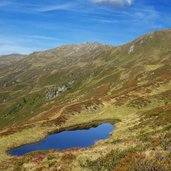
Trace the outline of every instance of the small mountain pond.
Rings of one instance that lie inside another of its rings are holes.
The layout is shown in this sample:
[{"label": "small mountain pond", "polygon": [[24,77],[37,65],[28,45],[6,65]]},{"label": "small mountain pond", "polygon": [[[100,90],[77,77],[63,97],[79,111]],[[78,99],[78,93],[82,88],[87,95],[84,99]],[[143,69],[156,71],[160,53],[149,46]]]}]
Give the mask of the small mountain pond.
[{"label": "small mountain pond", "polygon": [[52,149],[63,150],[71,148],[75,148],[78,147],[83,148],[88,147],[94,145],[96,141],[101,140],[107,139],[112,131],[113,131],[114,127],[112,124],[108,123],[104,123],[98,126],[83,130],[74,130],[64,131],[57,133],[52,134],[48,136],[44,139],[43,140],[36,143],[25,145],[22,146],[11,150],[9,152],[10,155],[21,156],[25,154],[33,151],[48,150]]}]

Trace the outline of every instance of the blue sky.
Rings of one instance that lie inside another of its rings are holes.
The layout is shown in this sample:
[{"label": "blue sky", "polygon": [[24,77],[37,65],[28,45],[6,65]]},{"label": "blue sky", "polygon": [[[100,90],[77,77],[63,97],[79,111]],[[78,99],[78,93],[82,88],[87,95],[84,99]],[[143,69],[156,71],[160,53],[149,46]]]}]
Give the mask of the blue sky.
[{"label": "blue sky", "polygon": [[107,44],[118,45],[129,42],[135,38],[150,31],[168,28],[171,28],[171,5],[169,0],[0,0],[0,54],[19,53],[29,53],[36,51],[52,48],[65,44],[74,44],[88,42],[93,42],[95,41]]}]

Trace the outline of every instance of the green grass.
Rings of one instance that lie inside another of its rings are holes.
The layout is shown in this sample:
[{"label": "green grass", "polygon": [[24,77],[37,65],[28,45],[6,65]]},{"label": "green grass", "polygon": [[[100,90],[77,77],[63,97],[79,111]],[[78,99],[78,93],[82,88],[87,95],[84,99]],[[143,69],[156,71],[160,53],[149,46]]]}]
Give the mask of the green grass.
[{"label": "green grass", "polygon": [[[99,45],[97,49],[89,51],[89,45],[84,45],[82,49],[73,55],[69,56],[73,46],[68,46],[63,49],[56,49],[51,53],[44,52],[31,54],[27,58],[12,65],[0,71],[1,78],[0,85],[0,169],[9,170],[48,170],[51,168],[74,170],[92,170],[149,171],[153,170],[158,171],[166,171],[170,169],[170,136],[171,90],[170,45],[170,41],[171,35],[169,30],[152,33],[144,36],[128,44],[119,47],[115,47]],[[39,141],[49,134],[60,129],[64,129],[96,122],[105,122],[114,120],[116,129],[107,140],[97,142],[95,146],[85,149],[73,149],[62,152],[52,150],[44,152],[35,152],[19,158],[7,155],[6,150],[25,144]],[[69,81],[74,81],[73,85],[59,96],[51,100],[46,99],[46,94],[49,88],[67,85]],[[129,54],[128,50],[134,44],[135,47],[133,52]]]}]

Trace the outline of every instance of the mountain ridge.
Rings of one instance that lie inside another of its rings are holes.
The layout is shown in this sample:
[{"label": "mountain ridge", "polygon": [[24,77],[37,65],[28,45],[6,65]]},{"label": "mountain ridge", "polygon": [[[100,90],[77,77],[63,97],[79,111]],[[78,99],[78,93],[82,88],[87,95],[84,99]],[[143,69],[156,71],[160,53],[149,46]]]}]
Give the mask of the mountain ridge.
[{"label": "mountain ridge", "polygon": [[[44,170],[48,170],[50,165],[53,170],[59,165],[64,171],[66,167],[73,171],[76,166],[80,170],[128,170],[129,167],[134,171],[140,168],[147,168],[147,170],[167,171],[170,166],[170,155],[169,150],[170,146],[171,94],[171,30],[161,30],[163,31],[152,32],[142,36],[126,44],[116,47],[98,44],[67,45],[52,49],[48,51],[33,53],[14,63],[0,70],[0,161],[8,161],[9,165],[3,163],[2,167],[8,170],[17,166],[28,170],[34,169],[38,169],[40,165],[44,166]],[[85,149],[74,149],[64,152],[60,152],[53,150],[42,152],[34,152],[20,158],[24,164],[19,163],[18,160],[8,155],[6,151],[24,144],[33,143],[42,139],[51,133],[57,132],[61,130],[67,130],[74,127],[79,128],[83,125],[91,126],[96,123],[111,121],[116,125],[116,129],[107,140],[98,142],[93,147]],[[38,163],[34,163],[35,158],[40,155],[43,159]],[[164,156],[162,163],[158,156]]]},{"label": "mountain ridge", "polygon": [[135,39],[130,42],[122,44],[123,45],[114,46],[109,44],[105,44],[97,42],[87,42],[79,44],[69,44],[63,45],[53,48],[46,50],[33,52],[29,54],[25,55],[19,54],[12,54],[0,55],[0,57],[6,57],[10,56],[15,57],[19,56],[19,57],[26,56],[28,56],[26,57],[31,56],[35,54],[50,53],[55,53],[56,50],[65,49],[63,50],[70,49],[71,51],[72,47],[74,49],[85,48],[87,46],[91,48],[94,46],[94,47],[109,46],[107,47],[119,48],[125,46],[127,46],[134,43],[138,43],[139,41],[140,45],[144,39],[151,38],[151,39],[156,37],[157,35],[162,34],[171,34],[171,29],[164,29],[162,30],[152,31],[139,37]]},{"label": "mountain ridge", "polygon": [[[96,74],[100,76],[100,72],[102,77],[106,74],[110,75],[113,68],[117,79],[121,72],[120,70],[122,67],[125,73],[128,67],[133,69],[134,68],[139,67],[139,72],[143,72],[146,68],[142,65],[151,65],[154,69],[163,65],[169,64],[171,62],[169,49],[171,45],[167,39],[171,39],[171,30],[164,30],[150,33],[122,46],[116,47],[95,43],[95,46],[92,47],[93,43],[88,43],[80,45],[67,45],[63,46],[43,52],[33,53],[23,58],[0,72],[1,80],[1,89],[8,90],[9,93],[12,87],[19,86],[27,87],[29,93],[30,89],[29,86],[33,84],[33,89],[40,89],[40,91],[45,91],[46,87],[51,86],[63,86],[63,85],[73,81],[81,83],[85,78],[88,79],[93,78]],[[76,50],[72,51],[73,46],[76,47]],[[161,58],[162,53],[165,53],[164,57]],[[119,70],[115,71],[118,66]],[[63,76],[59,79],[58,79],[60,75]],[[55,80],[59,83],[56,85]],[[1,98],[1,102],[5,99]],[[153,37],[150,37],[152,33]],[[132,74],[136,75],[137,73]],[[165,41],[165,37],[167,38]]]}]

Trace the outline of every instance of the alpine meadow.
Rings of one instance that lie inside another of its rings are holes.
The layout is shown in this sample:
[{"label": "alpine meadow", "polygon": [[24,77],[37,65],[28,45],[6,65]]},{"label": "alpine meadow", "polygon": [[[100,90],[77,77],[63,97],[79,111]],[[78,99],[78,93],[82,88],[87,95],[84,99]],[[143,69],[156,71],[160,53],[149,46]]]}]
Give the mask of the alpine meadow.
[{"label": "alpine meadow", "polygon": [[[52,2],[38,0],[37,2],[30,1],[24,2],[17,0],[1,1],[0,8],[0,106],[0,171],[171,171],[171,31],[166,14],[171,15],[168,1],[136,2],[140,0],[129,1],[113,0],[109,1],[105,0],[90,0],[83,2],[76,0],[64,2],[60,0]],[[54,42],[63,39],[70,33],[69,42],[65,41],[54,46]],[[110,29],[116,29],[112,38]],[[18,47],[20,42],[26,48]],[[30,34],[26,39],[25,32]],[[40,21],[41,26],[34,23]],[[48,32],[45,27],[51,28]],[[38,32],[42,35],[35,36]],[[150,18],[146,11],[150,12]],[[100,17],[101,22],[97,21]]]}]

